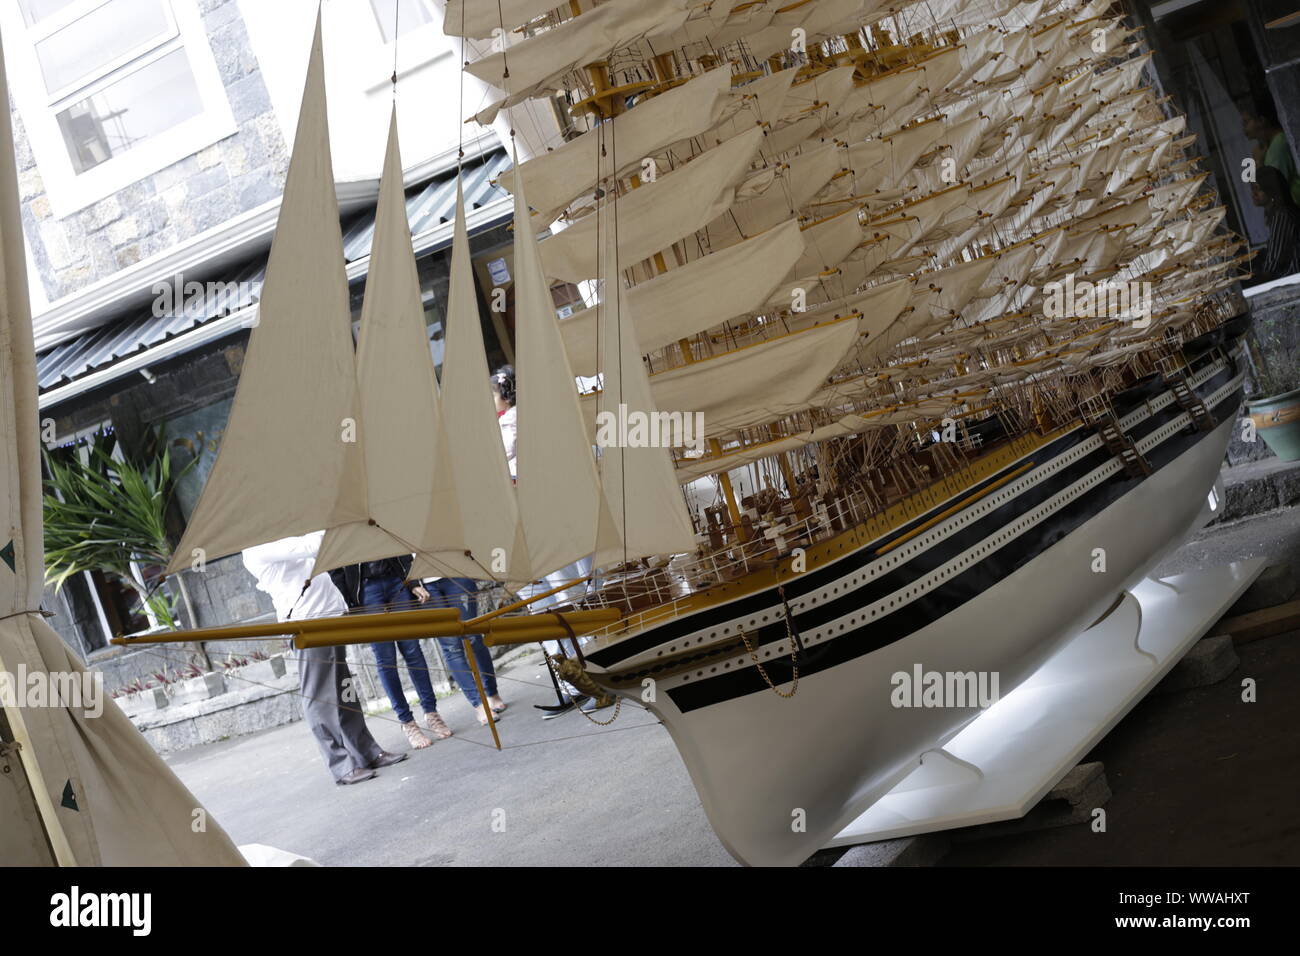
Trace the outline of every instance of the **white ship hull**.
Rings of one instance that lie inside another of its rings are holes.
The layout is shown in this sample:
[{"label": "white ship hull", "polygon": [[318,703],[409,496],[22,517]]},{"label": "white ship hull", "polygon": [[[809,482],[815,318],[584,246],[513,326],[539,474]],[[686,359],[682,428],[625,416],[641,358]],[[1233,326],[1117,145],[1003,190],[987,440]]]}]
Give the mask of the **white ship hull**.
[{"label": "white ship hull", "polygon": [[[1147,406],[1123,419],[1148,430],[1136,443],[1157,468],[1021,565],[948,612],[936,610],[932,622],[849,659],[816,669],[817,650],[844,629],[844,617],[806,630],[801,624],[818,600],[789,599],[811,667],[802,667],[793,698],[755,685],[748,653],[658,680],[651,710],[661,717],[677,745],[719,839],[738,860],[753,865],[794,865],[809,857],[915,767],[921,754],[942,744],[980,712],[974,707],[895,707],[893,674],[925,671],[996,674],[1000,694],[1006,696],[1065,642],[1105,614],[1122,591],[1135,584],[1194,527],[1213,488],[1236,415],[1241,377],[1226,359],[1192,379],[1220,423],[1210,432],[1193,432],[1190,418],[1166,400],[1162,416]],[[892,603],[940,601],[945,580],[1036,533],[1057,536],[1043,528],[1114,481],[1125,485],[1118,461],[1084,442],[1062,456],[1088,471],[940,567],[875,602],[885,618]],[[790,694],[789,644],[775,642],[757,651],[774,683]],[[975,521],[978,500],[902,550],[905,554]],[[724,674],[734,682],[706,701],[704,686]],[[1003,490],[1009,495],[1023,482],[1044,484],[1039,467]],[[879,558],[848,584],[874,577]],[[850,623],[876,613],[861,602]],[[734,680],[746,669],[750,682],[737,693]],[[644,651],[626,659],[629,665],[654,656]],[[641,686],[626,689],[627,696],[641,701]],[[1104,552],[1105,572],[1093,571]]]}]

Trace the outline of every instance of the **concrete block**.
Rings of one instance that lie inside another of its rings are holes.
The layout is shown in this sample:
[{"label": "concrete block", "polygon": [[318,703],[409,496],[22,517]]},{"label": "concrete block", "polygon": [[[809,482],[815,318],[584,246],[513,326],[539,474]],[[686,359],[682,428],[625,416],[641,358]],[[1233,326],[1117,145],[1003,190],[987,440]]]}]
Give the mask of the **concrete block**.
[{"label": "concrete block", "polygon": [[946,833],[934,833],[852,846],[831,865],[838,867],[883,867],[906,866],[917,867],[934,866],[947,854],[951,841]]},{"label": "concrete block", "polygon": [[1280,507],[1289,507],[1300,503],[1300,469],[1281,472],[1275,475],[1273,479]]},{"label": "concrete block", "polygon": [[1287,561],[1266,568],[1224,616],[1234,616],[1250,613],[1283,604],[1293,599],[1300,589],[1300,577],[1295,566]]},{"label": "concrete block", "polygon": [[1222,520],[1229,521],[1274,510],[1278,507],[1277,490],[1272,481],[1266,478],[1260,477],[1227,484],[1225,488],[1225,499]]},{"label": "concrete block", "polygon": [[1195,644],[1155,688],[1153,693],[1166,693],[1215,684],[1229,676],[1237,668],[1239,661],[1231,636],[1224,635],[1206,638]]},{"label": "concrete block", "polygon": [[179,751],[233,737],[253,733],[303,718],[296,678],[287,677],[268,687],[234,687],[221,697],[172,707],[166,712],[155,711],[133,717],[133,721],[155,749],[162,753]]}]

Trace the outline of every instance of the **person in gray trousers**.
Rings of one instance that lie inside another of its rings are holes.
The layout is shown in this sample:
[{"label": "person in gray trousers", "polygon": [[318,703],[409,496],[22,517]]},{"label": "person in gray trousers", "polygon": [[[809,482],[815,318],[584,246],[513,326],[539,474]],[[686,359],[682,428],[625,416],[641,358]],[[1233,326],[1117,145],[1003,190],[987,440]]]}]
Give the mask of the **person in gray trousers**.
[{"label": "person in gray trousers", "polygon": [[[300,692],[303,698],[304,715],[332,775],[338,785],[349,785],[373,778],[376,770],[407,759],[407,755],[385,752],[368,730],[343,646],[302,649],[299,653]],[[242,557],[244,565],[257,581],[258,588],[270,595],[280,621],[339,615],[346,611],[345,599],[326,573],[308,580],[324,532],[288,538],[245,550]]]}]

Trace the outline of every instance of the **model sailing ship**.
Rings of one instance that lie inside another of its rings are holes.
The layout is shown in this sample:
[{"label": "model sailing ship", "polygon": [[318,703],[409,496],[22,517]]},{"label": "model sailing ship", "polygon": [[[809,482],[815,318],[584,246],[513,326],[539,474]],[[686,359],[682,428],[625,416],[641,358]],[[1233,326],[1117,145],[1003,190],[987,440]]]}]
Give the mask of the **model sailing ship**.
[{"label": "model sailing ship", "polygon": [[[465,45],[468,72],[491,91],[474,118],[516,127],[514,266],[518,392],[518,485],[512,484],[495,425],[462,209],[457,213],[442,381],[434,375],[405,210],[395,122],[390,132],[359,339],[354,350],[329,154],[318,24],[279,229],[230,424],[174,568],[284,536],[327,528],[317,569],[413,551],[421,574],[458,574],[518,588],[592,554],[596,572],[568,590],[566,606],[483,623],[496,641],[590,633],[568,676],[594,692],[644,703],[670,730],[718,836],[741,861],[766,864],[804,860],[979,712],[891,707],[891,675],[901,671],[996,672],[1005,694],[1109,608],[1200,520],[1242,398],[1234,285],[1247,259],[1207,190],[1182,119],[1143,79],[1148,57],[1106,0],[806,0],[784,3],[720,0],[449,0],[443,29]],[[705,454],[648,441],[596,448],[597,415],[703,415]],[[552,280],[600,286],[600,304],[561,321],[549,293]],[[553,107],[561,107],[563,134],[538,133]],[[580,395],[576,376],[598,376],[599,388]]]}]

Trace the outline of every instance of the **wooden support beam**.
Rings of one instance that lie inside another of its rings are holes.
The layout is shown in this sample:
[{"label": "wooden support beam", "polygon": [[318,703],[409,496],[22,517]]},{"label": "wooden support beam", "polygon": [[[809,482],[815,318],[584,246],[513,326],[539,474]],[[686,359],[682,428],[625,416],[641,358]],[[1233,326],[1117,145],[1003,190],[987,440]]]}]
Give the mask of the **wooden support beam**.
[{"label": "wooden support beam", "polygon": [[1232,635],[1235,644],[1247,643],[1263,638],[1292,631],[1300,630],[1300,600],[1294,600],[1287,603],[1245,614],[1223,619],[1214,629],[1214,633]]}]

